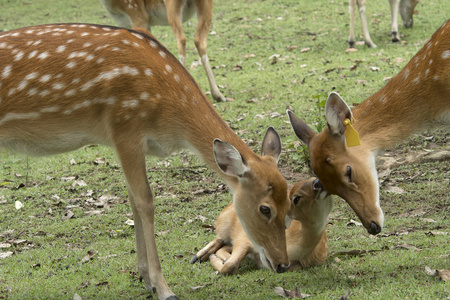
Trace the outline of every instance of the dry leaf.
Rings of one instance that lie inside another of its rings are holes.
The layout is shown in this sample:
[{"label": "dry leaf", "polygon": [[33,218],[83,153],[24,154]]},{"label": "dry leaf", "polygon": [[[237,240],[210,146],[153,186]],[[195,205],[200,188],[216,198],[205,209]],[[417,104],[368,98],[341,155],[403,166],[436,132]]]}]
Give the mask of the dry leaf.
[{"label": "dry leaf", "polygon": [[374,67],[376,66],[370,68],[372,69],[370,70],[374,71],[378,71],[381,69],[378,67]]},{"label": "dry leaf", "polygon": [[128,219],[125,223],[125,224],[130,226],[134,226],[134,221],[130,219]]},{"label": "dry leaf", "polygon": [[74,213],[70,210],[68,210],[64,215],[62,218],[63,220],[67,220],[73,217],[74,215]]},{"label": "dry leaf", "polygon": [[344,300],[349,299],[347,298],[351,295],[351,291],[348,291],[347,293],[339,298],[339,300]]},{"label": "dry leaf", "polygon": [[4,259],[8,257],[13,255],[13,252],[11,251],[7,251],[9,252],[1,252],[0,255],[0,259]]},{"label": "dry leaf", "polygon": [[74,176],[71,176],[67,177],[61,177],[60,179],[63,181],[71,181],[76,179],[76,177]]},{"label": "dry leaf", "polygon": [[356,52],[359,51],[355,48],[348,48],[344,51],[347,52]]},{"label": "dry leaf", "polygon": [[79,186],[87,186],[87,185],[81,178],[80,180],[76,180],[72,183],[72,187]]},{"label": "dry leaf", "polygon": [[425,266],[425,270],[428,275],[435,277],[439,277],[439,279],[445,281],[449,281],[450,279],[450,270],[445,269],[439,270],[429,268],[431,267]]},{"label": "dry leaf", "polygon": [[205,288],[207,286],[196,286],[194,287],[190,287],[190,290],[195,291],[202,288]]},{"label": "dry leaf", "polygon": [[11,244],[9,243],[0,243],[0,248],[7,248],[11,247]]},{"label": "dry leaf", "polygon": [[311,48],[307,47],[308,48],[303,48],[299,51],[301,52],[304,53],[302,52],[307,52],[311,51]]},{"label": "dry leaf", "polygon": [[15,203],[15,209],[18,210],[19,210],[23,207],[25,206],[21,203],[21,202],[16,200]]},{"label": "dry leaf", "polygon": [[82,263],[85,263],[90,260],[93,259],[93,258],[97,252],[97,250],[94,254],[94,251],[90,251],[92,250],[88,251],[86,255],[82,258]]},{"label": "dry leaf", "polygon": [[70,165],[76,165],[76,161],[72,158],[70,161]]},{"label": "dry leaf", "polygon": [[281,287],[275,287],[274,290],[275,293],[280,296],[285,297],[293,298],[297,298],[301,299],[306,298],[312,296],[309,294],[304,294],[300,293],[298,287],[296,287],[296,289],[292,291],[293,290],[287,290]]},{"label": "dry leaf", "polygon": [[356,221],[352,219],[351,218],[350,222],[349,222],[345,225],[350,226],[362,226],[362,223]]},{"label": "dry leaf", "polygon": [[89,211],[85,212],[85,215],[89,216],[94,215],[99,215],[103,213],[105,211],[101,210],[91,210],[93,211]]},{"label": "dry leaf", "polygon": [[386,186],[384,190],[390,193],[398,194],[402,194],[406,192],[402,189],[403,188],[392,186]]},{"label": "dry leaf", "polygon": [[75,293],[73,297],[73,300],[82,300],[81,296],[79,296],[79,295]]},{"label": "dry leaf", "polygon": [[104,158],[99,157],[101,158],[97,158],[94,160],[94,164],[98,165],[99,164],[104,164],[106,163],[106,159]]}]

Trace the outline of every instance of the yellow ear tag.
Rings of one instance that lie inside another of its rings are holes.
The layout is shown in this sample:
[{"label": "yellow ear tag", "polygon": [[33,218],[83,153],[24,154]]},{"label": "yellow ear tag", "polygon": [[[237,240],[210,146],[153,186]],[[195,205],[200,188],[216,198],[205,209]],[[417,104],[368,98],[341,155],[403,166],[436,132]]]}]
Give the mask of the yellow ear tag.
[{"label": "yellow ear tag", "polygon": [[353,128],[352,123],[349,119],[345,119],[344,121],[344,125],[346,125],[345,137],[347,144],[348,147],[360,146],[360,141],[358,132]]}]

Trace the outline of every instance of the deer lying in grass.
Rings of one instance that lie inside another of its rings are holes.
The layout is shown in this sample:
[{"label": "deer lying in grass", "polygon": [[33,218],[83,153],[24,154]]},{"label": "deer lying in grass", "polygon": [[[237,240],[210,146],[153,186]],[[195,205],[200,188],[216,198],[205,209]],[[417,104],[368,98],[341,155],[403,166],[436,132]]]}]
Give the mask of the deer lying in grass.
[{"label": "deer lying in grass", "polygon": [[[289,200],[292,208],[288,214],[292,222],[286,233],[287,250],[290,263],[290,269],[303,268],[323,263],[327,259],[328,249],[328,241],[325,229],[329,214],[332,208],[332,197],[322,187],[319,181],[315,177],[297,182],[289,191]],[[223,274],[228,275],[236,273],[242,260],[247,256],[256,261],[258,267],[264,268],[258,253],[247,236],[231,204],[224,209],[217,219],[216,228],[216,238],[201,250],[191,259],[191,264],[198,260],[203,261],[209,258],[213,268]]]}]

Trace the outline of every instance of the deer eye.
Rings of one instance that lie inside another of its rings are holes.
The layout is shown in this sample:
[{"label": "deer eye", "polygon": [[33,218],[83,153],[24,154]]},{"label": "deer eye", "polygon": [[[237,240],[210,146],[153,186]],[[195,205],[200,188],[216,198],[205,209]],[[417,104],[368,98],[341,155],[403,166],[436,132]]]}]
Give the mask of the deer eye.
[{"label": "deer eye", "polygon": [[346,176],[349,182],[352,182],[352,168],[349,166],[347,166]]},{"label": "deer eye", "polygon": [[301,196],[298,196],[294,198],[293,201],[294,205],[296,205],[296,207],[301,199]]},{"label": "deer eye", "polygon": [[262,204],[259,208],[260,212],[264,215],[269,219],[270,219],[271,215],[271,211],[270,207],[263,205]]}]

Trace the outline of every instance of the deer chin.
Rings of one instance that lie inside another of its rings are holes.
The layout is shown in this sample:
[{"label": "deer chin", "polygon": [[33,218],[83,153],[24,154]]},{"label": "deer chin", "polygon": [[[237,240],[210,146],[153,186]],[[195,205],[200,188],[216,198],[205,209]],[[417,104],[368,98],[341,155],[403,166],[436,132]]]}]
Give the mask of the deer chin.
[{"label": "deer chin", "polygon": [[260,247],[256,247],[259,254],[259,257],[262,264],[264,268],[274,271],[276,271],[276,269],[273,265],[272,263],[266,255],[265,250],[264,248]]}]

